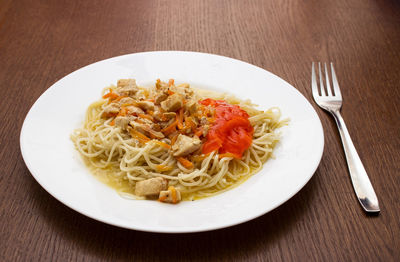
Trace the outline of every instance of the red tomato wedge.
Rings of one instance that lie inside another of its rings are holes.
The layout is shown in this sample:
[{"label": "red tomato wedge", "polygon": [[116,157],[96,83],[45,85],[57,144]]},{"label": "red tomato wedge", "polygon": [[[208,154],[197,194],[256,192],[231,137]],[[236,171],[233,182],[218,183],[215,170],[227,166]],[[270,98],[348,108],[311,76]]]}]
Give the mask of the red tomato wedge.
[{"label": "red tomato wedge", "polygon": [[215,120],[210,129],[206,137],[206,141],[203,146],[202,151],[203,155],[217,150],[220,154],[231,153],[235,158],[240,159],[242,158],[243,152],[249,148],[252,142],[252,138],[254,130],[248,119],[249,115],[237,105],[232,105],[223,100],[216,100],[208,98],[204,100],[199,101],[199,103],[205,106],[210,106],[215,108]]}]

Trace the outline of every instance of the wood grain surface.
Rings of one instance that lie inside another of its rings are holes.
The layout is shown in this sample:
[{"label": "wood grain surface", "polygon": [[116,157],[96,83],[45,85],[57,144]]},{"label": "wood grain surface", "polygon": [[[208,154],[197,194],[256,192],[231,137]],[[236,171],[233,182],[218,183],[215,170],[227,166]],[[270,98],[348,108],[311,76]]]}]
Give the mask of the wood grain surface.
[{"label": "wood grain surface", "polygon": [[[0,85],[2,98],[0,104],[0,158],[0,261],[228,261],[400,261],[400,105],[400,2],[395,0],[336,0],[228,1],[196,0],[100,1],[0,0]],[[158,234],[127,230],[97,222],[70,209],[53,198],[31,176],[21,156],[19,141],[20,130],[25,116],[37,98],[58,79],[87,64],[117,55],[154,50],[186,50],[212,53],[231,57],[251,63],[278,75],[296,87],[314,106],[323,124],[325,135],[324,155],[317,171],[308,184],[290,200],[273,211],[254,220],[234,227],[209,232],[188,234]],[[381,211],[380,216],[368,216],[363,212],[356,199],[349,177],[339,136],[333,119],[313,103],[310,85],[311,61],[333,61],[335,65],[344,100],[342,114],[380,201]]]}]

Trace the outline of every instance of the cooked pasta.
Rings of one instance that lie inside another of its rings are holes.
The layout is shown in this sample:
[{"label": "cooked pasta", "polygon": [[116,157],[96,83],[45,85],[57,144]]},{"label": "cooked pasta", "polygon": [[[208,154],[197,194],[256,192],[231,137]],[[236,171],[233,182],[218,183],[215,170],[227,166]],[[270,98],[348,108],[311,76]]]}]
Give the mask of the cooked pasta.
[{"label": "cooked pasta", "polygon": [[121,79],[116,86],[112,86],[103,90],[102,99],[91,104],[87,110],[83,127],[73,131],[71,138],[87,165],[98,178],[115,188],[122,196],[139,199],[157,199],[163,202],[176,203],[182,200],[193,200],[214,195],[225,191],[237,185],[261,169],[263,165],[273,154],[273,150],[280,137],[276,129],[286,124],[286,120],[280,120],[281,114],[279,108],[271,108],[266,111],[258,111],[250,101],[243,101],[230,95],[191,88],[188,84],[175,85],[172,79],[167,83],[158,80],[154,86],[149,88],[138,87],[134,79]]}]

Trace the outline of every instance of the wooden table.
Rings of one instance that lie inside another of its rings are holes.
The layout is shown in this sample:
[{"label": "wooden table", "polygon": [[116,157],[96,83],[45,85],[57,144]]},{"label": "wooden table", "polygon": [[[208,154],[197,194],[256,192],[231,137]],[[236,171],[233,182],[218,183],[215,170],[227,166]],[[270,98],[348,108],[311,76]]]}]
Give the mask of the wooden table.
[{"label": "wooden table", "polygon": [[[0,261],[118,261],[122,260],[167,261],[185,260],[210,261],[400,261],[400,167],[399,163],[400,135],[400,2],[395,0],[277,1],[164,1],[56,1],[0,0],[0,86],[2,96],[0,106],[1,161],[0,172]],[[54,199],[34,180],[24,163],[19,148],[19,136],[24,117],[37,98],[58,79],[81,67],[96,61],[119,55],[152,50],[189,50],[224,55],[251,63],[277,74],[297,88],[314,106],[324,126],[325,138],[324,154],[318,170],[308,184],[289,201],[271,212],[252,221],[233,227],[209,232],[177,235],[149,233],[127,230],[97,222],[74,211]],[[333,119],[312,102],[310,83],[311,61],[334,61],[344,100],[342,113],[380,201],[381,211],[380,216],[369,216],[364,213],[356,200],[349,177],[339,136]]]}]

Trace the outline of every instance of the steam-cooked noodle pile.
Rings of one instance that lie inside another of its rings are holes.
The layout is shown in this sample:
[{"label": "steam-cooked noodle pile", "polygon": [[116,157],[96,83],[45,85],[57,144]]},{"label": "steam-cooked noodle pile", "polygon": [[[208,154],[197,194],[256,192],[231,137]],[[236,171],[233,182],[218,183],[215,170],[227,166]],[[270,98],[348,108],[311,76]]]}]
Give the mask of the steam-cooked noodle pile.
[{"label": "steam-cooked noodle pile", "polygon": [[263,164],[272,156],[273,148],[279,140],[279,134],[275,130],[287,122],[280,120],[280,109],[272,108],[264,112],[255,109],[249,101],[243,101],[228,95],[192,88],[187,84],[175,85],[172,79],[167,83],[157,80],[155,86],[148,88],[138,87],[134,79],[121,79],[116,86],[104,89],[103,98],[89,106],[83,127],[74,131],[71,137],[76,147],[92,171],[102,180],[115,188],[123,195],[138,198],[158,199],[163,202],[176,203],[182,200],[192,200],[222,192],[233,187],[261,169]]}]

